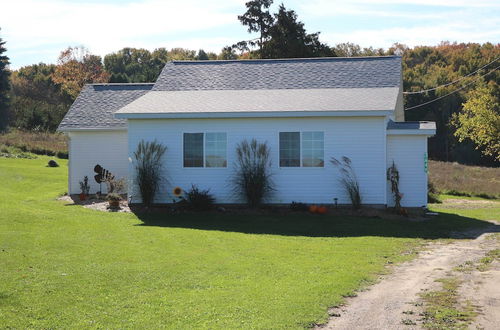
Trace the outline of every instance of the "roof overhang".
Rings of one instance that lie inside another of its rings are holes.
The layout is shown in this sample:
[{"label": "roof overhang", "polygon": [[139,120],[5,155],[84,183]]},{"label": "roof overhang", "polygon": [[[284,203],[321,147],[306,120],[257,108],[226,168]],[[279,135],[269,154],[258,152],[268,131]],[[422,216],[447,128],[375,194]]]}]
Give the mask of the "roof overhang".
[{"label": "roof overhang", "polygon": [[182,91],[151,91],[115,112],[115,118],[137,119],[142,118],[223,118],[268,117],[353,116],[383,116],[394,112],[399,88],[385,87],[381,88],[342,88],[320,89],[288,89],[266,90],[204,90]]},{"label": "roof overhang", "polygon": [[387,135],[413,135],[432,136],[436,134],[436,126],[435,122],[424,121],[416,122],[395,122],[391,120],[388,122],[387,129]]},{"label": "roof overhang", "polygon": [[372,111],[265,111],[259,112],[255,111],[249,112],[208,112],[186,113],[167,113],[163,112],[159,113],[117,113],[114,115],[118,118],[135,119],[191,119],[230,118],[278,118],[291,117],[295,118],[310,117],[383,117],[391,114],[393,111],[385,110],[379,110],[375,111],[371,110]]},{"label": "roof overhang", "polygon": [[91,127],[85,128],[87,127],[81,127],[75,128],[70,127],[68,128],[58,128],[57,131],[60,132],[64,133],[75,132],[93,132],[114,131],[127,131],[127,127],[97,127],[93,128]]}]

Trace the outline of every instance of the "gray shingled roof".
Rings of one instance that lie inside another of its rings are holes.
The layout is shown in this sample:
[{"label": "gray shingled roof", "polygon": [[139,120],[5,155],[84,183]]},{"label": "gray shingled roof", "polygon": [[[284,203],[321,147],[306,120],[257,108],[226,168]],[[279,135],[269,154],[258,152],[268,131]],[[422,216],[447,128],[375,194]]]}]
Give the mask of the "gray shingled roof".
[{"label": "gray shingled roof", "polygon": [[305,89],[328,88],[366,88],[399,87],[401,82],[401,57],[395,56],[387,56],[385,57],[326,58],[294,59],[265,60],[209,61],[174,61],[166,64],[152,90],[157,91],[203,90],[235,90],[258,89]]},{"label": "gray shingled roof", "polygon": [[150,114],[159,114],[179,116],[186,115],[190,117],[194,115],[220,113],[233,114],[242,112],[263,114],[288,112],[292,113],[316,111],[320,112],[341,111],[390,111],[395,109],[399,88],[393,87],[383,88],[347,88],[325,89],[287,89],[265,90],[214,90],[168,91],[152,91],[132,102],[115,113],[119,117],[126,117],[131,114],[139,115]]},{"label": "gray shingled roof", "polygon": [[147,93],[153,86],[153,84],[89,84],[84,86],[80,94],[72,105],[60,124],[57,130],[64,131],[75,129],[109,129],[126,128],[126,120],[115,118],[114,113],[119,109]]}]

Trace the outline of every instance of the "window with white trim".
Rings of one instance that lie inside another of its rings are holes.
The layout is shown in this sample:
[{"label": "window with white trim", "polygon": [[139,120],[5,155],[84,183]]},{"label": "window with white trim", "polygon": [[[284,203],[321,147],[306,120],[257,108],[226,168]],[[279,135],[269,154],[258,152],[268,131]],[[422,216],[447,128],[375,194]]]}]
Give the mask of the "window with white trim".
[{"label": "window with white trim", "polygon": [[324,167],[324,132],[314,132],[280,132],[279,135],[279,159],[280,167]]},{"label": "window with white trim", "polygon": [[184,167],[227,167],[227,140],[226,133],[184,133],[183,138],[184,136],[183,155]]}]

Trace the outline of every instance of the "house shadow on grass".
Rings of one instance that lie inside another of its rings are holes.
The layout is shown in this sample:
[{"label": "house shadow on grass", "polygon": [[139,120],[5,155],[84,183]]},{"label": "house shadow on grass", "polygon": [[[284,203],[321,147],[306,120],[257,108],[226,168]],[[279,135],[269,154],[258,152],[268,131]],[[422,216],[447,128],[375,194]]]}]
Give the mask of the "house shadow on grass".
[{"label": "house shadow on grass", "polygon": [[476,238],[484,233],[495,232],[500,232],[500,226],[489,222],[448,213],[441,212],[436,216],[424,221],[411,221],[407,219],[386,219],[379,217],[336,216],[327,215],[321,216],[304,213],[285,215],[245,215],[202,213],[180,214],[150,213],[135,213],[143,223],[137,226],[154,226],[172,228],[187,228],[191,229],[236,232],[248,234],[260,234],[290,236],[323,237],[352,237],[371,236],[409,238],[438,239],[443,238],[458,238],[467,239]]}]

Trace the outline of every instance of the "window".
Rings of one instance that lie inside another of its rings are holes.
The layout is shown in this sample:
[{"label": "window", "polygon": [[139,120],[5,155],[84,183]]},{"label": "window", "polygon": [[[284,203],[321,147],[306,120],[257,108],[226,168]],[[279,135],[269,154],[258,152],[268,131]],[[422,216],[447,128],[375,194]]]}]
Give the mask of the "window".
[{"label": "window", "polygon": [[184,153],[184,167],[227,167],[226,150],[227,148],[226,133],[184,133],[184,145],[183,149]]},{"label": "window", "polygon": [[280,167],[324,167],[324,132],[279,132],[280,162]]},{"label": "window", "polygon": [[324,167],[324,132],[302,132],[302,167]]},{"label": "window", "polygon": [[226,156],[226,143],[227,145],[226,137],[226,133],[205,133],[205,167],[226,167],[227,163]]},{"label": "window", "polygon": [[300,167],[300,132],[280,132],[279,134],[280,160],[280,167]]}]

